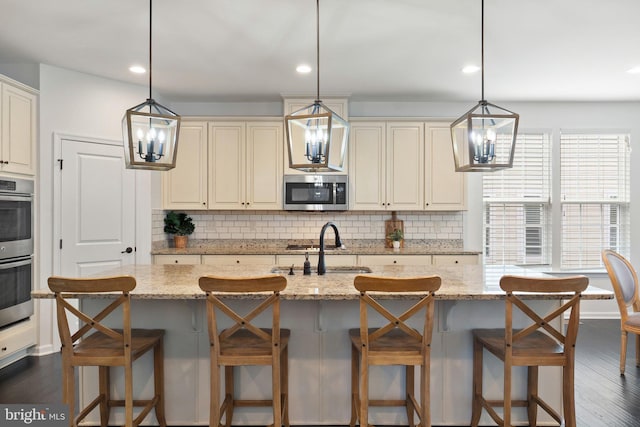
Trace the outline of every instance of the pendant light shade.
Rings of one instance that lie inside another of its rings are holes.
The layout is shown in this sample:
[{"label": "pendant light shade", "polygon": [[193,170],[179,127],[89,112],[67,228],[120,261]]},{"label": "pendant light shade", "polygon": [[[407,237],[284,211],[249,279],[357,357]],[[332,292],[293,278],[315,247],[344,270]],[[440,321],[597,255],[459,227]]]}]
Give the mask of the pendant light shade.
[{"label": "pendant light shade", "polygon": [[169,170],[176,167],[177,149],[181,117],[169,109],[156,102],[152,97],[152,0],[149,0],[149,97],[146,101],[127,110],[122,120],[126,167],[130,169]]},{"label": "pendant light shade", "polygon": [[487,102],[484,97],[484,0],[482,0],[482,98],[477,105],[450,125],[456,172],[478,172],[495,171],[512,167],[513,163],[519,118],[518,114]]},{"label": "pendant light shade", "polygon": [[316,31],[317,47],[316,51],[317,69],[317,91],[314,103],[285,116],[285,128],[289,157],[289,167],[295,169],[307,172],[341,172],[344,168],[349,129],[349,123],[322,103],[320,99],[319,56],[319,0],[316,0]]}]

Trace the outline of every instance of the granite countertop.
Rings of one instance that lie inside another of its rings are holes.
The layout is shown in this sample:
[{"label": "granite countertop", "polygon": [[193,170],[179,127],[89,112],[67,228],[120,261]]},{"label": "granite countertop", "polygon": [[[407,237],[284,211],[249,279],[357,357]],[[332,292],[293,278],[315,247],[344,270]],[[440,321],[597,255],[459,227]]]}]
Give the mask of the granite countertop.
[{"label": "granite countertop", "polygon": [[[130,275],[136,278],[137,286],[131,293],[133,299],[170,299],[181,300],[204,299],[204,294],[198,286],[198,277],[205,275],[217,275],[231,277],[247,277],[270,274],[274,267],[268,266],[242,266],[172,265],[128,265],[104,271],[103,276]],[[435,298],[442,300],[500,300],[505,296],[498,283],[501,276],[507,274],[536,277],[551,277],[538,271],[512,266],[457,265],[451,266],[395,266],[374,266],[370,268],[372,274],[379,276],[408,277],[438,275],[442,277],[442,285]],[[356,272],[334,271],[329,266],[327,274],[320,276],[316,274],[304,276],[299,269],[294,276],[288,275],[289,267],[283,266],[278,273],[282,273],[287,279],[287,288],[280,294],[284,300],[356,300],[359,294],[352,285]],[[590,286],[583,295],[583,299],[613,299],[613,292]],[[526,294],[526,299],[561,299],[562,295],[554,294],[532,294]],[[52,298],[52,294],[47,288],[32,292],[33,298]],[[111,298],[113,294],[79,295],[73,297]],[[392,294],[386,298],[404,299],[411,298],[406,295]],[[236,298],[249,299],[251,295],[232,295]]]},{"label": "granite countertop", "polygon": [[[156,255],[273,255],[300,254],[305,253],[306,249],[287,249],[287,245],[292,244],[311,248],[310,253],[317,252],[319,246],[318,242],[307,240],[190,240],[187,249],[177,249],[169,246],[167,242],[154,242],[151,254]],[[359,240],[343,241],[344,249],[336,249],[334,240],[327,240],[325,246],[325,253],[335,255],[430,255],[434,254],[445,255],[478,255],[482,252],[464,250],[461,240],[406,240],[403,248],[398,249],[386,248],[383,240]]]}]

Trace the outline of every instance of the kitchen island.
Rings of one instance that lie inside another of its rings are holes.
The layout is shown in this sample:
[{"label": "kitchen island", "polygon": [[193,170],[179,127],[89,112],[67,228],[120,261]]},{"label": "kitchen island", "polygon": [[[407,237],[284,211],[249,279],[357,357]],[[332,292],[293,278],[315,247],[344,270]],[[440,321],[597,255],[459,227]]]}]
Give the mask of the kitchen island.
[{"label": "kitchen island", "polygon": [[[204,296],[196,284],[201,275],[250,276],[279,272],[287,277],[287,289],[282,292],[281,326],[292,330],[289,353],[290,363],[290,422],[295,425],[348,425],[350,404],[350,343],[347,330],[358,325],[358,293],[353,287],[353,277],[365,267],[344,268],[334,267],[325,275],[304,276],[296,269],[291,277],[288,267],[256,266],[165,265],[132,265],[106,271],[104,275],[133,275],[139,284],[132,293],[132,320],[135,327],[166,329],[165,352],[167,419],[173,425],[208,425],[209,351]],[[432,346],[431,377],[431,405],[433,425],[464,425],[469,423],[471,400],[472,343],[470,329],[478,327],[499,327],[503,325],[504,305],[499,280],[503,274],[512,274],[541,277],[545,275],[537,271],[510,266],[486,267],[476,265],[428,266],[371,266],[371,275],[403,277],[435,274],[442,277],[442,286],[437,295],[436,316]],[[403,383],[400,367],[381,367],[370,374],[371,396],[399,396]],[[270,396],[270,373],[268,368],[243,368],[239,377],[242,392],[255,396]],[[541,370],[541,393],[557,404],[561,401],[561,382],[558,369]],[[373,423],[398,425],[406,423],[405,412],[395,408],[377,408],[370,415]],[[485,389],[497,396],[501,393],[501,365],[487,357]],[[135,370],[134,386],[139,393],[151,392],[150,361],[141,360]],[[270,411],[238,411],[233,422],[248,425],[264,425],[271,422]],[[539,300],[532,303],[542,308],[559,304],[558,295],[530,294],[527,298]],[[104,294],[88,298],[77,294],[84,308],[103,305],[112,295]],[[609,299],[614,297],[610,291],[589,287],[583,299]],[[514,395],[524,393],[524,370],[515,370]],[[406,296],[391,295],[392,303],[400,308],[410,304]],[[82,376],[82,387],[95,387],[95,375]],[[34,292],[36,298],[51,297],[50,291],[43,290]],[[526,414],[519,407],[514,418],[518,421],[526,419]],[[241,296],[233,303],[239,306],[252,303]]]}]

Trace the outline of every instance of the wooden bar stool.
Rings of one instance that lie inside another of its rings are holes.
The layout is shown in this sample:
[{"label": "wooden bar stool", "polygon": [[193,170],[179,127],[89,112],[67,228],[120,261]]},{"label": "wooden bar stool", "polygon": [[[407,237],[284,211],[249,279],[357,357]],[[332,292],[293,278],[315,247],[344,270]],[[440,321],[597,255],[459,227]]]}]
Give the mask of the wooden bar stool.
[{"label": "wooden bar stool", "polygon": [[[352,354],[351,381],[352,394],[350,427],[354,427],[358,419],[361,427],[368,427],[368,406],[402,406],[406,408],[409,427],[414,425],[414,413],[418,415],[422,427],[430,427],[430,348],[432,335],[434,312],[434,296],[441,284],[441,278],[437,276],[410,278],[396,278],[359,275],[354,278],[354,286],[359,292],[360,328],[349,330]],[[373,365],[405,365],[406,385],[404,399],[392,400],[369,399],[369,368]],[[384,307],[380,297],[389,292],[396,293],[411,292],[423,294],[415,296],[419,301],[403,313],[397,316]],[[375,311],[389,323],[382,327],[370,327],[368,311]],[[409,326],[407,321],[419,313],[424,313],[423,328],[420,332]],[[416,397],[414,381],[414,366],[421,366],[419,401]]]},{"label": "wooden bar stool", "polygon": [[[131,329],[131,308],[129,292],[135,288],[136,280],[130,276],[98,278],[77,278],[49,277],[48,286],[55,294],[58,328],[62,346],[63,401],[69,406],[70,414],[69,425],[74,427],[99,405],[101,426],[108,426],[110,410],[115,407],[124,407],[125,427],[137,426],[153,408],[160,426],[166,426],[164,410],[163,330]],[[132,363],[149,350],[153,350],[154,370],[154,396],[147,400],[133,400],[133,376]],[[76,415],[75,404],[75,367],[97,366],[99,370],[99,395]],[[96,315],[92,315],[82,312],[66,300],[76,294],[86,294],[114,292],[116,299]],[[110,367],[124,367],[124,400],[115,400],[110,397]],[[72,335],[67,316],[80,320],[79,330]],[[105,324],[106,319],[118,324],[118,330]],[[143,407],[136,418],[133,417],[133,407]],[[121,315],[114,311],[121,307]]]},{"label": "wooden bar stool", "polygon": [[[499,426],[511,426],[511,408],[515,406],[527,407],[529,424],[536,427],[538,406],[559,423],[567,427],[576,427],[574,388],[574,366],[575,346],[579,323],[580,294],[587,288],[589,281],[586,276],[576,276],[564,278],[537,278],[510,276],[501,277],[500,286],[506,293],[505,306],[505,329],[476,329],[472,331],[474,339],[473,362],[473,397],[471,426],[478,426],[483,407]],[[563,370],[563,398],[564,424],[561,416],[538,395],[538,366],[561,366]],[[483,395],[483,354],[484,348],[504,362],[504,389],[503,400],[486,400]],[[567,293],[566,297],[561,306],[544,315],[540,315],[524,302],[515,292],[542,293]],[[528,366],[527,387],[527,399],[514,400],[511,396],[511,378],[513,366]],[[514,308],[525,316],[527,322],[532,323],[521,329],[513,329]],[[551,324],[556,321],[563,325],[563,314],[569,310],[569,319],[563,334],[563,327],[557,328]],[[493,407],[503,407],[503,418],[499,416]]]},{"label": "wooden bar stool", "polygon": [[[269,275],[260,277],[244,278],[235,278],[204,276],[199,279],[199,286],[207,294],[207,313],[210,344],[210,427],[219,427],[224,414],[227,427],[231,425],[235,407],[273,407],[273,427],[289,426],[288,411],[288,345],[290,330],[280,328],[280,291],[284,290],[287,283],[285,277],[278,275]],[[272,400],[237,400],[234,395],[234,366],[261,365],[272,366]],[[242,294],[255,293],[256,305],[246,314],[240,315],[221,300],[225,294]],[[260,328],[251,323],[255,318],[270,308],[272,313],[271,328]],[[225,366],[225,397],[220,405],[220,366]],[[219,331],[217,313],[222,315],[235,323],[230,327]]]}]

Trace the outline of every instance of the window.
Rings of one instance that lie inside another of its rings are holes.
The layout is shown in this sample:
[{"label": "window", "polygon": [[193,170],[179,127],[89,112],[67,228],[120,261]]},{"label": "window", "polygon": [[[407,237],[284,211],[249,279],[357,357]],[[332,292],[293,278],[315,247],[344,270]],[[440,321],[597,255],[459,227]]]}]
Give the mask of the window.
[{"label": "window", "polygon": [[607,247],[628,256],[630,244],[629,239],[630,231],[629,205],[630,195],[629,136],[622,134],[589,135],[581,134],[562,134],[560,138],[561,203],[562,219],[561,268],[596,268],[602,266],[601,251]]},{"label": "window", "polygon": [[[598,268],[602,266],[601,251],[607,247],[628,256],[630,245],[630,217],[629,212],[630,190],[630,175],[629,134],[598,134],[562,133],[559,137],[559,157],[552,159],[550,136],[545,133],[526,133],[518,135],[513,169],[483,174],[484,230],[485,264],[552,264],[552,257],[561,269]],[[552,217],[561,233],[552,240]],[[559,182],[552,182],[551,168],[559,171]],[[552,200],[551,194],[559,194],[559,200]]]},{"label": "window", "polygon": [[486,264],[545,264],[550,262],[550,242],[548,237],[550,222],[550,140],[548,135],[543,133],[520,134],[517,138],[513,169],[483,174],[483,189],[485,236],[485,252],[484,256]]}]

